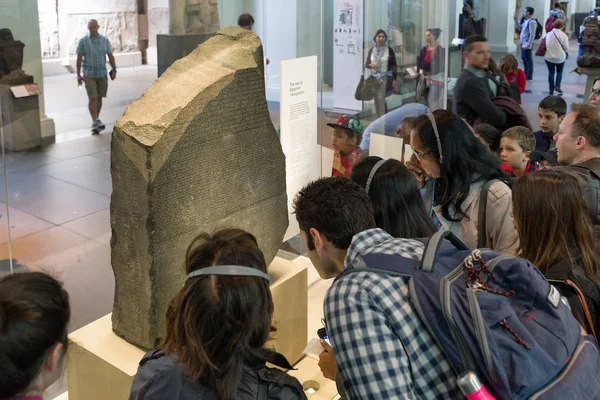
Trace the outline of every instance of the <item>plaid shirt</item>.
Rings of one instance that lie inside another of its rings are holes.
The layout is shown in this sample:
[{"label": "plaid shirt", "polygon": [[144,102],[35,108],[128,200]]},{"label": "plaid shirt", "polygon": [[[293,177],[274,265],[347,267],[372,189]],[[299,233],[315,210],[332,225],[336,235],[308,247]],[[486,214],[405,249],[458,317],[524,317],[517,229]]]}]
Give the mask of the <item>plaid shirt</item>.
[{"label": "plaid shirt", "polygon": [[[338,367],[343,379],[344,387],[350,399],[463,399],[456,383],[456,376],[442,351],[419,317],[409,298],[408,279],[364,271],[346,275],[334,283],[327,293],[324,308],[328,331]],[[349,248],[345,262],[347,269],[357,256],[376,253],[398,255],[419,260],[425,247],[416,240],[396,239],[380,229],[373,229],[355,235]]]},{"label": "plaid shirt", "polygon": [[105,36],[99,35],[94,38],[88,35],[80,39],[77,49],[77,54],[83,56],[83,75],[86,77],[102,78],[107,76],[106,59],[106,55],[112,53],[113,49],[111,43]]}]

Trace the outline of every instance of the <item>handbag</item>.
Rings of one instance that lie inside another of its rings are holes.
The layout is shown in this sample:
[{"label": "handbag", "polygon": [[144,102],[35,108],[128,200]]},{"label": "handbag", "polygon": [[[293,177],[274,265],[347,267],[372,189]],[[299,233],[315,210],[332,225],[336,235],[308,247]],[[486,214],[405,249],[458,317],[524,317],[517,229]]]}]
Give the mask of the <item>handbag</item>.
[{"label": "handbag", "polygon": [[426,77],[422,74],[420,74],[419,77],[416,88],[416,101],[419,103],[426,104],[428,98],[429,86],[428,86]]},{"label": "handbag", "polygon": [[355,99],[361,101],[368,101],[373,99],[376,95],[379,88],[379,83],[374,76],[369,76],[366,80],[363,73],[360,79],[355,92]]},{"label": "handbag", "polygon": [[561,46],[566,55],[566,59],[570,58],[569,57],[569,54],[567,50],[560,40],[556,35],[554,32],[552,32],[557,40]]},{"label": "handbag", "polygon": [[545,37],[541,39],[535,52],[536,57],[537,56],[541,56],[541,57],[545,56],[547,48],[546,45],[546,37]]}]

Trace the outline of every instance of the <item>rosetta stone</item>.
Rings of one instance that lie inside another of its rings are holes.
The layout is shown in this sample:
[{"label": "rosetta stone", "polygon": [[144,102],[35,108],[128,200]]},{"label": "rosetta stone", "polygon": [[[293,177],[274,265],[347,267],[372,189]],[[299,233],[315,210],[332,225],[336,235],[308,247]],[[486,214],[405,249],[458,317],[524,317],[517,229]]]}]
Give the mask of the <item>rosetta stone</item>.
[{"label": "rosetta stone", "polygon": [[116,284],[112,321],[114,331],[129,342],[144,348],[152,348],[165,337],[165,314],[170,301],[185,281],[184,259],[187,247],[198,234],[230,227],[243,229],[256,236],[269,265],[281,244],[288,225],[284,154],[269,115],[265,94],[263,51],[260,41],[253,32],[231,27],[220,31],[190,54],[174,63],[145,93],[140,99],[130,105],[116,124],[112,135],[111,170],[113,189],[110,208],[112,233],[111,255]]}]

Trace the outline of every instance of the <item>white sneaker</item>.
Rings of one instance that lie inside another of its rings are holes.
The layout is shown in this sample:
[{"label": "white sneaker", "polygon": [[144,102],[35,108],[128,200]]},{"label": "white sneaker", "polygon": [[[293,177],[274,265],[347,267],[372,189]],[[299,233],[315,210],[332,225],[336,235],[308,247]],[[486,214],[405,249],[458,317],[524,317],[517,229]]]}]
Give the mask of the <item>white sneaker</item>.
[{"label": "white sneaker", "polygon": [[98,134],[99,134],[100,130],[98,122],[100,122],[97,120],[95,121],[94,121],[91,128],[92,132],[93,135]]}]

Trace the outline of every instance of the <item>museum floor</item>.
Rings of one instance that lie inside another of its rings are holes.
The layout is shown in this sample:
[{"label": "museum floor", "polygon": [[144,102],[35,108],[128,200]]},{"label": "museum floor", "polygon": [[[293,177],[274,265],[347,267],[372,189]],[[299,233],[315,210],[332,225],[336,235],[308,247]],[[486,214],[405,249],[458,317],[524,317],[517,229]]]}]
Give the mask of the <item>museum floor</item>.
[{"label": "museum floor", "polygon": [[[110,264],[110,241],[109,206],[111,190],[110,163],[110,130],[127,105],[140,96],[155,78],[154,67],[144,67],[119,70],[119,77],[115,84],[111,84],[101,117],[107,125],[107,131],[99,136],[90,136],[85,91],[78,89],[71,75],[45,78],[45,102],[48,116],[54,119],[57,127],[57,143],[32,152],[8,153],[6,157],[10,225],[12,238],[12,254],[17,270],[33,270],[47,272],[63,281],[70,294],[73,314],[70,330],[73,331],[109,313],[112,307],[114,280]],[[536,57],[534,82],[528,82],[529,92],[523,95],[524,108],[531,119],[533,125],[537,127],[537,103],[545,96],[547,71],[542,59]],[[563,88],[568,103],[579,102],[584,91],[585,77],[567,73],[575,67],[575,56],[573,52],[566,65]],[[4,181],[0,179],[0,253],[0,275],[8,272],[8,239]],[[320,314],[322,297],[330,282],[319,282],[309,294],[309,302],[312,310]],[[327,145],[331,142],[330,129],[324,127],[321,142]],[[278,122],[277,104],[269,104],[276,127]],[[296,240],[288,250],[302,251],[303,246]],[[63,382],[51,391],[55,394],[63,392],[66,386]],[[320,124],[330,121],[324,116]]]}]

